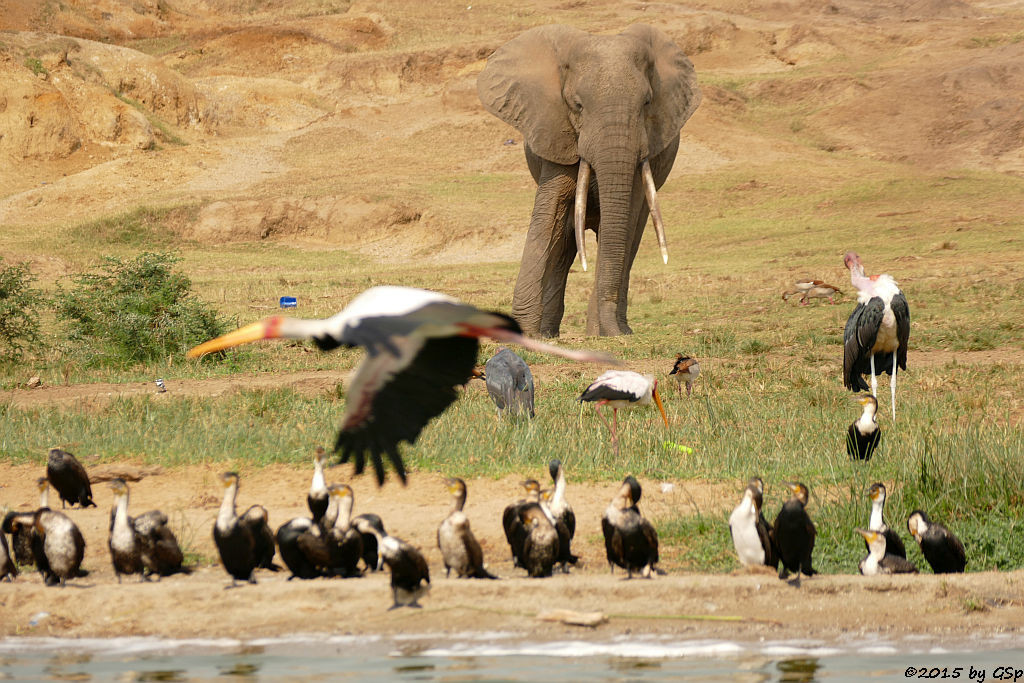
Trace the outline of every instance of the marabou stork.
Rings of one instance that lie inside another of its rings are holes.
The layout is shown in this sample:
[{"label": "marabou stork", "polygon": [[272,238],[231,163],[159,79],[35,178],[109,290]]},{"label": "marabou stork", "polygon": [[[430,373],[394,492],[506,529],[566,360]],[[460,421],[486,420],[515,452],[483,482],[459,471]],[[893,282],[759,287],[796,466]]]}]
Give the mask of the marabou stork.
[{"label": "marabou stork", "polygon": [[481,337],[486,336],[502,342],[516,343],[527,349],[557,355],[576,361],[600,362],[609,360],[604,354],[568,350],[524,337],[518,324],[510,317],[500,313],[484,311],[443,294],[408,287],[384,286],[369,289],[355,298],[344,310],[327,319],[313,320],[274,316],[196,346],[187,353],[193,357],[268,338],[311,339],[321,350],[360,346],[367,352],[348,389],[346,407],[335,447],[342,463],[354,458],[356,474],[362,472],[368,454],[380,485],[384,480],[383,456],[387,455],[403,484],[407,479],[398,444],[403,441],[414,442],[425,425],[457,399],[456,387],[465,384],[472,375]]},{"label": "marabou stork", "polygon": [[906,370],[907,348],[910,330],[910,314],[906,299],[893,278],[887,274],[866,277],[858,254],[849,251],[843,260],[850,271],[851,282],[858,294],[858,303],[847,322],[844,333],[844,385],[853,391],[869,390],[861,375],[871,372],[871,394],[877,397],[876,356],[881,371],[891,375],[892,416],[895,420],[895,403],[897,368]]},{"label": "marabou stork", "polygon": [[485,364],[484,377],[488,393],[498,410],[499,417],[507,411],[514,416],[525,415],[534,418],[534,383],[532,374],[528,365],[522,358],[512,351],[503,347]]},{"label": "marabou stork", "polygon": [[[597,414],[610,430],[613,444],[618,453],[617,424],[617,411],[621,408],[648,405],[653,399],[659,410],[667,429],[668,423],[662,403],[657,391],[657,382],[652,375],[643,375],[630,371],[609,370],[598,377],[579,397],[579,402],[594,402]],[[613,421],[610,425],[599,409],[604,405],[610,405],[613,411]]]}]

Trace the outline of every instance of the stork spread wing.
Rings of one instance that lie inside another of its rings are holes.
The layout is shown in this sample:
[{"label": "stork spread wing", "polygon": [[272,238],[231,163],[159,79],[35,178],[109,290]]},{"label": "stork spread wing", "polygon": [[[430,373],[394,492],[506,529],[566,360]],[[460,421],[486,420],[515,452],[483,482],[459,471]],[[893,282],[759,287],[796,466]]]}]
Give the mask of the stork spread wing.
[{"label": "stork spread wing", "polygon": [[844,333],[844,365],[843,372],[844,386],[854,391],[866,391],[870,389],[861,376],[869,370],[871,350],[875,343],[884,312],[884,304],[880,297],[873,297],[866,303],[857,305],[847,322]]},{"label": "stork spread wing", "polygon": [[335,447],[343,463],[354,457],[356,474],[363,472],[367,453],[371,459],[378,482],[383,484],[384,476],[383,456],[387,455],[402,482],[406,482],[406,472],[397,446],[402,441],[414,442],[425,425],[444,410],[459,397],[456,388],[469,380],[476,360],[479,343],[475,337],[442,337],[427,339],[413,337],[394,337],[385,345],[399,352],[393,355],[378,345],[376,354],[367,344],[368,354],[360,366],[348,392],[346,410]]}]

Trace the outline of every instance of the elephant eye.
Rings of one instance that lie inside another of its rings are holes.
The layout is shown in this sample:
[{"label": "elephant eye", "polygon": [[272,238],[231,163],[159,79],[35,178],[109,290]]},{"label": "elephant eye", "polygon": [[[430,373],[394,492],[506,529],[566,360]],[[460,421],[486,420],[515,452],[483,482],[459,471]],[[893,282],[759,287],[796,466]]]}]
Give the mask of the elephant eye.
[{"label": "elephant eye", "polygon": [[573,99],[572,104],[575,110],[578,112],[582,111],[583,105],[581,100],[578,96],[574,96]]}]

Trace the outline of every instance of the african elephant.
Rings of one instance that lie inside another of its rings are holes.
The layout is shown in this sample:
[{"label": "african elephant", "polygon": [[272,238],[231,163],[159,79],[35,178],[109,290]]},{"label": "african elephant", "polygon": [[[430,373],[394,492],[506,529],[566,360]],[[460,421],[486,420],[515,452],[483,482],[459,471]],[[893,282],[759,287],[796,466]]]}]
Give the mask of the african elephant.
[{"label": "african elephant", "polygon": [[569,268],[579,250],[583,269],[587,268],[582,232],[588,227],[598,234],[598,250],[595,284],[588,308],[587,335],[631,334],[627,321],[627,300],[630,272],[650,210],[666,264],[667,253],[656,193],[669,174],[678,148],[680,129],[698,106],[701,97],[692,63],[664,32],[648,25],[636,24],[617,35],[593,35],[565,25],[546,25],[529,30],[496,50],[479,76],[476,90],[486,109],[523,133],[527,164],[538,186],[533,211],[514,294],[512,313],[526,333],[557,337],[564,310],[564,295]]}]

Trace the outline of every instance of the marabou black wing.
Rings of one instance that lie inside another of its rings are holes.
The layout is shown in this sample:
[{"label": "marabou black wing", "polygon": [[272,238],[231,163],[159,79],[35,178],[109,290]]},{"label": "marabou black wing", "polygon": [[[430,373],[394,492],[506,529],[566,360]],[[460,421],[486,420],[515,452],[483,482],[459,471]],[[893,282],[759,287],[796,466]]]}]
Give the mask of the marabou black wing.
[{"label": "marabou black wing", "polygon": [[[866,391],[871,388],[864,381],[862,375],[870,372],[870,364],[871,350],[875,343],[884,312],[884,304],[880,297],[873,297],[865,304],[858,304],[848,319],[844,332],[844,359],[843,378],[845,387],[854,391]],[[876,367],[876,374],[881,370]]]},{"label": "marabou black wing", "polygon": [[897,364],[900,369],[906,370],[907,354],[910,331],[910,316],[909,307],[905,297],[901,291],[892,298],[890,305],[892,311],[895,317],[897,326],[897,338],[899,346],[897,353]]}]

